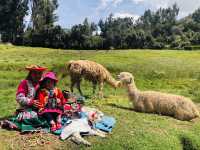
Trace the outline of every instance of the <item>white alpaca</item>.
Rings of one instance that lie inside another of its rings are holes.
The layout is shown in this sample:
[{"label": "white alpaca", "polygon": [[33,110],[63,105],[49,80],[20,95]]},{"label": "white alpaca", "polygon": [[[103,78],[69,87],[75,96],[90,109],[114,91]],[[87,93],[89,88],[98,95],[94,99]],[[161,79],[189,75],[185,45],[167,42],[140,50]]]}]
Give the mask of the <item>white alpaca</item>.
[{"label": "white alpaca", "polygon": [[134,78],[132,74],[128,72],[121,72],[118,76],[119,79],[121,83],[121,86],[125,86],[127,88],[129,96],[129,99],[133,102],[134,108],[136,111],[150,113],[154,113],[171,116],[177,119],[182,120],[186,120],[188,121],[197,117],[199,117],[199,112],[197,108],[193,102],[188,98],[179,95],[175,95],[171,94],[158,92],[154,91],[142,91],[138,90],[134,82]]}]

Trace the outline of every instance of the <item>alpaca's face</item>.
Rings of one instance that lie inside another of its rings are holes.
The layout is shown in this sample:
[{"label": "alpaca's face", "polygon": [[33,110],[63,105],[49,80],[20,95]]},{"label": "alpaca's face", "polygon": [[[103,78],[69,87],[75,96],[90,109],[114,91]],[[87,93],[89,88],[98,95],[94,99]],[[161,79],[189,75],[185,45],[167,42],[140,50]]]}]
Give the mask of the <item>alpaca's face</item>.
[{"label": "alpaca's face", "polygon": [[131,73],[127,72],[121,72],[117,77],[121,84],[122,85],[124,85],[131,84],[134,79],[133,75]]}]

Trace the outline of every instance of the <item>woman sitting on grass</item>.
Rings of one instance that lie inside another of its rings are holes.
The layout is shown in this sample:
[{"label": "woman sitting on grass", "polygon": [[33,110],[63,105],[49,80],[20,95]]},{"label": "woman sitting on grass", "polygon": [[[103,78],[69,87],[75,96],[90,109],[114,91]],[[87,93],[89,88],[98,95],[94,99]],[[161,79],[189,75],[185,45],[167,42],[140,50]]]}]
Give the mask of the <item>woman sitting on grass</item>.
[{"label": "woman sitting on grass", "polygon": [[29,73],[25,80],[22,80],[19,85],[17,91],[16,95],[16,99],[20,106],[20,107],[21,108],[17,109],[17,117],[16,115],[17,121],[22,122],[26,119],[38,118],[37,117],[37,110],[33,108],[38,107],[39,107],[39,104],[37,99],[35,99],[37,89],[39,88],[39,81],[41,78],[43,73],[46,69],[47,68],[36,65],[30,65],[29,67],[28,65],[25,69],[29,71]]},{"label": "woman sitting on grass", "polygon": [[21,81],[18,87],[16,95],[16,100],[20,106],[20,108],[16,110],[16,115],[11,118],[7,119],[9,120],[4,120],[0,122],[0,126],[4,128],[15,129],[20,130],[23,132],[36,130],[37,127],[41,125],[45,125],[40,120],[38,117],[36,108],[40,105],[37,99],[35,99],[37,89],[39,88],[39,80],[40,80],[43,73],[46,69],[47,68],[36,65],[29,65],[31,66],[27,66],[25,69],[29,71],[28,75],[25,79]]},{"label": "woman sitting on grass", "polygon": [[63,110],[63,106],[65,103],[65,99],[63,95],[61,90],[56,87],[56,82],[57,84],[58,80],[53,72],[47,72],[40,81],[40,87],[37,92],[37,99],[39,100],[39,104],[40,104],[38,108],[39,115],[40,115],[47,119],[47,120],[51,127],[51,131],[54,131],[61,128],[61,117]]}]

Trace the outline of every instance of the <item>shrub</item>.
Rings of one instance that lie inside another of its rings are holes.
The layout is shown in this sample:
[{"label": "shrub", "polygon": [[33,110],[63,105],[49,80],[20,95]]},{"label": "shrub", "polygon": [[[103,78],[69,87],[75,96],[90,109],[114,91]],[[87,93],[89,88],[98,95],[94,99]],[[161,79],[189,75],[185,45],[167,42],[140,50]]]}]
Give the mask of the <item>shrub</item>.
[{"label": "shrub", "polygon": [[153,49],[163,49],[165,46],[165,44],[161,42],[154,42],[152,46]]}]

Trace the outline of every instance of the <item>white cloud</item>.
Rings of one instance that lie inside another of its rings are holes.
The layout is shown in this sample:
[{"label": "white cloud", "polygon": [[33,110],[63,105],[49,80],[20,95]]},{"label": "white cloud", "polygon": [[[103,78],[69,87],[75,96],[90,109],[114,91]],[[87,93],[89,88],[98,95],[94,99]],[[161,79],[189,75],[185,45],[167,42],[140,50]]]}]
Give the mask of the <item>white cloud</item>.
[{"label": "white cloud", "polygon": [[134,2],[137,4],[138,4],[144,1],[145,0],[131,0]]},{"label": "white cloud", "polygon": [[112,5],[116,6],[122,2],[124,1],[122,0],[100,0],[100,4],[98,8],[96,9],[100,10],[105,8],[110,5]]},{"label": "white cloud", "polygon": [[114,0],[112,1],[115,6],[121,3],[122,2],[124,1],[122,0]]},{"label": "white cloud", "polygon": [[116,18],[124,18],[129,17],[135,19],[133,20],[137,20],[139,17],[139,15],[128,13],[115,13],[113,17]]},{"label": "white cloud", "polygon": [[[200,0],[99,0],[100,2],[100,3],[97,9],[96,8],[97,13],[106,9],[111,9],[111,6],[118,7],[119,5],[119,4],[128,2],[128,1],[133,3],[133,5],[140,6],[146,9],[150,9],[154,11],[160,8],[166,8],[171,6],[176,3],[180,9],[178,18],[181,18],[186,16],[192,13],[198,8],[200,7]],[[129,13],[125,13],[123,14],[117,14],[122,16],[120,17],[123,17],[123,15],[130,15]],[[130,10],[124,10],[127,12]],[[142,14],[143,12],[139,13]]]},{"label": "white cloud", "polygon": [[177,4],[180,9],[179,13],[179,17],[183,17],[188,15],[189,14],[193,12],[198,8],[200,7],[200,0],[130,0],[134,3],[138,5],[143,5],[149,8],[150,9],[156,10],[157,9],[161,7],[164,8],[171,6],[175,3]]}]

